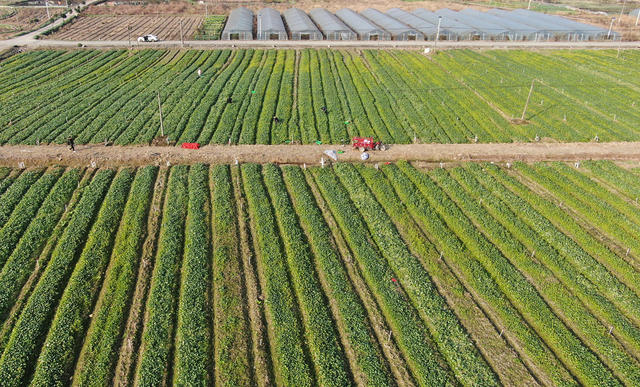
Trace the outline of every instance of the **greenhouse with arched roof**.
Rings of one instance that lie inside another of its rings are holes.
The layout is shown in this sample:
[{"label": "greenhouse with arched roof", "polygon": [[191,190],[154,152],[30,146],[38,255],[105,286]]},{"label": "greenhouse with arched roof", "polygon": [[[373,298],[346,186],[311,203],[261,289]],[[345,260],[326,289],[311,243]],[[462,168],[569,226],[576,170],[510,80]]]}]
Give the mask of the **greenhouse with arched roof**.
[{"label": "greenhouse with arched roof", "polygon": [[253,40],[253,33],[254,13],[249,9],[241,7],[233,10],[230,13],[221,36],[221,40]]},{"label": "greenhouse with arched roof", "polygon": [[344,8],[339,10],[335,13],[340,19],[356,33],[361,40],[391,40],[391,34],[376,25],[367,18],[348,8]]},{"label": "greenhouse with arched roof", "polygon": [[280,12],[272,8],[263,8],[258,12],[257,21],[257,40],[288,40],[287,32],[284,25]]},{"label": "greenhouse with arched roof", "polygon": [[309,15],[328,40],[357,40],[357,34],[348,27],[345,23],[332,13],[323,8],[315,8],[310,11]]}]

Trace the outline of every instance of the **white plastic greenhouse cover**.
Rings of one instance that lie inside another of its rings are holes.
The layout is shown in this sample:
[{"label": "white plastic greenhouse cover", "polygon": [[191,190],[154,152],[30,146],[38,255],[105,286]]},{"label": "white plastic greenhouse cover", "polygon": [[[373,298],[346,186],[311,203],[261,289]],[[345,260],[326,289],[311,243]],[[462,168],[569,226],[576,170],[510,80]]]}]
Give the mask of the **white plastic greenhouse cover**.
[{"label": "white plastic greenhouse cover", "polygon": [[[521,9],[513,10],[512,13],[524,15],[529,17],[542,19],[557,24],[560,29],[566,29],[575,35],[578,39],[589,38],[607,38],[608,30],[599,27],[577,22],[558,16],[552,15]],[[612,37],[619,37],[618,33],[612,31]]]},{"label": "white plastic greenhouse cover", "polygon": [[387,15],[396,19],[403,23],[404,23],[411,27],[416,29],[425,35],[425,37],[434,38],[437,32],[437,26],[415,15],[401,9],[397,8],[391,8],[386,13]]},{"label": "white plastic greenhouse cover", "polygon": [[501,26],[477,17],[467,15],[445,8],[435,12],[437,15],[449,17],[453,19],[471,26],[483,33],[482,39],[493,37],[496,38],[505,38],[511,35],[511,31]]},{"label": "white plastic greenhouse cover", "polygon": [[283,40],[287,40],[287,35],[282,18],[279,12],[272,8],[263,8],[258,12],[257,21],[257,31],[258,39],[263,40],[276,39]]},{"label": "white plastic greenhouse cover", "polygon": [[377,35],[380,40],[390,40],[391,37],[389,33],[381,29],[366,18],[348,8],[344,8],[339,10],[335,13],[343,22],[359,35],[360,38],[364,40],[368,40],[370,35]]},{"label": "white plastic greenhouse cover", "polygon": [[254,15],[252,11],[246,8],[240,7],[231,11],[222,33],[222,40],[230,40],[232,35],[237,34],[239,39],[246,40],[253,40],[253,23]]},{"label": "white plastic greenhouse cover", "polygon": [[323,36],[321,32],[305,12],[297,8],[291,8],[284,11],[283,15],[290,33],[292,39],[322,40]]},{"label": "white plastic greenhouse cover", "polygon": [[632,10],[629,14],[630,16],[637,17],[640,13],[640,8]]},{"label": "white plastic greenhouse cover", "polygon": [[368,8],[360,12],[361,15],[367,18],[391,34],[394,39],[399,40],[407,40],[413,38],[413,40],[424,40],[423,34],[415,29],[373,8]]},{"label": "white plastic greenhouse cover", "polygon": [[528,17],[522,15],[514,14],[508,11],[499,9],[491,9],[486,12],[502,18],[513,20],[533,27],[541,31],[542,37],[544,39],[549,39],[552,37],[562,37],[567,36],[567,30],[559,30],[557,25],[548,22],[544,20]]},{"label": "white plastic greenhouse cover", "polygon": [[311,18],[317,25],[322,32],[323,32],[327,39],[334,40],[352,40],[357,39],[357,35],[343,22],[336,16],[334,14],[323,8],[315,8],[310,11],[309,14]]},{"label": "white plastic greenhouse cover", "polygon": [[521,40],[524,38],[534,40],[543,32],[533,27],[521,23],[512,19],[500,17],[473,9],[464,9],[458,12],[471,16],[501,26],[511,31],[512,33],[511,39],[516,40]]},{"label": "white plastic greenhouse cover", "polygon": [[[478,30],[466,24],[457,21],[449,17],[441,17],[440,27],[441,31],[440,30],[441,35],[446,35],[448,40],[467,39],[472,39],[482,34]],[[418,8],[411,13],[437,26],[439,17],[440,16],[423,8]]]}]

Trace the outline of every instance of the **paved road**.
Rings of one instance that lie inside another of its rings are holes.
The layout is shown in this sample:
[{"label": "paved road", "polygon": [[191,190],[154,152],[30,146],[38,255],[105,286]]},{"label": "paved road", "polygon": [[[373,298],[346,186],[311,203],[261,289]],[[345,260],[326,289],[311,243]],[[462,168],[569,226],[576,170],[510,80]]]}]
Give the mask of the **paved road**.
[{"label": "paved road", "polygon": [[[329,48],[404,49],[416,49],[433,48],[433,42],[397,41],[374,42],[370,41],[221,41],[199,41],[165,41],[154,43],[144,43],[132,42],[133,47],[146,48],[169,48],[186,47],[202,49],[231,48]],[[449,48],[522,49],[634,49],[640,48],[640,41],[628,42],[596,41],[590,42],[536,42],[506,41],[502,42],[494,41],[439,41],[436,48]],[[129,46],[129,41],[87,41],[37,40],[32,37],[42,32],[36,32],[31,34],[15,39],[0,42],[0,48],[16,45],[27,46],[31,48],[54,48],[77,47],[80,42],[86,47],[101,48],[120,48]]]},{"label": "paved road", "polygon": [[[344,152],[337,155],[340,161],[355,162],[360,160],[361,153],[346,145],[207,145],[198,150],[181,149],[177,147],[129,146],[116,146],[106,147],[94,143],[93,145],[78,145],[75,152],[70,152],[64,145],[19,146],[0,146],[0,165],[15,167],[23,162],[27,167],[53,165],[88,166],[94,161],[97,166],[148,165],[182,164],[199,162],[231,164],[237,162],[319,165],[321,159],[330,160],[323,152],[330,149]],[[626,160],[640,162],[640,142],[615,143],[514,143],[492,144],[416,144],[392,145],[389,150],[371,152],[368,162],[373,163],[407,160],[432,163],[474,161],[512,162],[517,160],[530,161]]]}]

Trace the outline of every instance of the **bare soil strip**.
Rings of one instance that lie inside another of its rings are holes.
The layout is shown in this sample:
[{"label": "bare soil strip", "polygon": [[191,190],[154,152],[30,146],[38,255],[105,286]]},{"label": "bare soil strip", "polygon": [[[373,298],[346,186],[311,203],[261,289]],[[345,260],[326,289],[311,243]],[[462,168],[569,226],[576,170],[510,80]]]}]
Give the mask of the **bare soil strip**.
[{"label": "bare soil strip", "polygon": [[[114,146],[106,147],[97,144],[76,146],[76,152],[72,152],[64,145],[39,145],[0,146],[0,166],[23,167],[60,165],[102,167],[130,165],[160,165],[187,164],[199,162],[212,164],[259,163],[294,164],[320,165],[322,158],[327,163],[332,161],[323,151],[328,150],[336,150],[339,161],[350,162],[361,161],[361,153],[348,145],[206,145],[197,150],[184,149],[177,147],[135,146]],[[403,160],[431,163],[446,162],[477,161],[509,162],[516,161],[539,161],[620,160],[640,161],[640,142],[613,142],[609,143],[514,143],[492,144],[412,144],[390,145],[388,150],[368,152],[369,156],[368,163],[392,162]]]}]

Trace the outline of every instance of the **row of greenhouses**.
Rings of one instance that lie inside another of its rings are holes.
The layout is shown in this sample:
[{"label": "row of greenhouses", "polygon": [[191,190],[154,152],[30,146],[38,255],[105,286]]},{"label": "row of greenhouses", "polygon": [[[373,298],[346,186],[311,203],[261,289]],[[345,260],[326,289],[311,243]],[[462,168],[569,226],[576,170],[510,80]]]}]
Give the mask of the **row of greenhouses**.
[{"label": "row of greenhouses", "polygon": [[393,8],[384,12],[371,8],[358,12],[348,8],[340,9],[334,13],[322,8],[312,9],[309,13],[297,8],[290,8],[282,13],[272,8],[263,8],[256,13],[246,8],[239,8],[232,10],[222,33],[222,40],[375,40],[419,41],[428,40],[506,40],[516,41],[565,40],[574,41],[619,39],[620,35],[613,30],[578,22],[564,17],[521,9],[512,10],[492,9],[485,11],[470,9],[455,11],[445,8],[434,12],[421,8],[411,11]]}]

